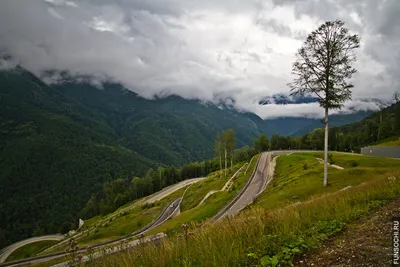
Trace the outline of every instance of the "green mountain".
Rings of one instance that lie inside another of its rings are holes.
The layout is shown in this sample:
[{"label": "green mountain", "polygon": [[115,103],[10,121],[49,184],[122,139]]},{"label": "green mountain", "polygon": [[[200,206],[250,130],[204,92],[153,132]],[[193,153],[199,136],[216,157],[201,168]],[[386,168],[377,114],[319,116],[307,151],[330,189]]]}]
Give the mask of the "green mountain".
[{"label": "green mountain", "polygon": [[103,88],[99,89],[87,83],[77,83],[70,81],[58,86],[49,86],[30,73],[20,69],[0,73],[0,247],[12,242],[35,235],[60,232],[65,223],[75,224],[80,212],[92,194],[101,191],[104,182],[122,178],[131,179],[136,176],[142,176],[151,167],[170,165],[180,166],[186,163],[211,158],[213,154],[213,145],[216,133],[231,127],[235,130],[238,146],[250,144],[253,138],[268,130],[265,123],[255,114],[243,114],[229,108],[173,96],[164,99],[146,100],[116,84],[105,84]]},{"label": "green mountain", "polygon": [[[370,115],[360,121],[342,126],[335,126],[329,129],[329,150],[342,151],[348,151],[360,152],[361,148],[366,146],[373,145],[392,140],[395,141],[399,140],[400,136],[400,102],[399,102]],[[286,143],[281,142],[279,147],[286,150],[289,146],[302,149],[313,149],[324,150],[324,128],[317,128],[311,132],[300,137],[286,137]],[[285,137],[281,137],[277,139],[285,141]]]},{"label": "green mountain", "polygon": [[86,84],[66,83],[54,88],[75,99],[92,110],[101,117],[103,122],[112,128],[118,142],[125,147],[133,150],[146,157],[156,161],[168,164],[180,165],[201,159],[210,158],[213,154],[213,144],[216,134],[225,129],[234,128],[239,147],[250,143],[253,138],[265,132],[269,132],[267,125],[256,114],[240,113],[226,106],[220,107],[210,103],[202,103],[196,100],[186,100],[177,96],[173,96],[152,100],[144,99],[116,84],[105,84],[103,90]]},{"label": "green mountain", "polygon": [[73,222],[90,195],[100,189],[103,182],[120,177],[129,177],[141,175],[150,167],[157,166],[155,162],[118,144],[112,129],[96,119],[96,114],[75,100],[48,86],[29,73],[20,72],[0,72],[0,174],[0,242],[4,244],[34,235],[57,232],[62,222]]},{"label": "green mountain", "polygon": [[[397,140],[400,136],[400,101],[390,106],[368,116],[361,121],[338,127],[331,129],[331,139],[339,144],[342,142],[346,144],[348,150],[358,150],[362,147],[377,144],[387,140]],[[334,134],[338,131],[338,135]]]}]

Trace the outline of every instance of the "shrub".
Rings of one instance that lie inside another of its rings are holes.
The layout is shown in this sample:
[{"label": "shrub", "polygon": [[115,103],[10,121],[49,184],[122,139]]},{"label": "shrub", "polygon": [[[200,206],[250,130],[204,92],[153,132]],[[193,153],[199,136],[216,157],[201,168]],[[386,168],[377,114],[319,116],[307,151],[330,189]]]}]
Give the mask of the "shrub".
[{"label": "shrub", "polygon": [[141,206],[142,211],[143,210],[151,208],[155,206],[155,204],[153,203],[145,203],[145,204]]},{"label": "shrub", "polygon": [[353,160],[352,161],[351,159],[350,164],[352,167],[356,167],[360,165],[359,164],[357,161]]},{"label": "shrub", "polygon": [[333,154],[332,153],[328,153],[328,163],[331,164],[335,164],[335,162],[333,158]]}]

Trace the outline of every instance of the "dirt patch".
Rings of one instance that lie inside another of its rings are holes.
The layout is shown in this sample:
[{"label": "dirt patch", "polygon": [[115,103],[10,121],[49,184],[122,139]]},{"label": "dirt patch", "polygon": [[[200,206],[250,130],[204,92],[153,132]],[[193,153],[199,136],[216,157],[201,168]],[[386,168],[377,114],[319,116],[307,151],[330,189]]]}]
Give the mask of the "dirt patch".
[{"label": "dirt patch", "polygon": [[[344,168],[340,166],[333,164],[328,163],[328,166],[338,169],[343,170]],[[324,160],[320,159],[321,158],[316,158],[316,159],[320,164],[324,164]]]},{"label": "dirt patch", "polygon": [[400,198],[383,207],[355,223],[348,225],[344,232],[331,239],[317,249],[297,260],[294,265],[303,267],[308,266],[367,266],[391,266],[392,240],[391,242],[392,213],[400,211]]}]

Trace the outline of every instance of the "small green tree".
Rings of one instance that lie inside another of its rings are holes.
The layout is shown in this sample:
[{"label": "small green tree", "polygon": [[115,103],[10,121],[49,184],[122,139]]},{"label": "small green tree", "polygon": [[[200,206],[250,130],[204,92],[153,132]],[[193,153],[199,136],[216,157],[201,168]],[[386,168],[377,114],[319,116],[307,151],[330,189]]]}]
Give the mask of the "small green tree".
[{"label": "small green tree", "polygon": [[259,153],[263,151],[265,151],[269,150],[269,146],[270,146],[268,137],[264,134],[261,134],[259,138],[255,138],[253,141],[253,145],[255,150]]},{"label": "small green tree", "polygon": [[226,143],[228,153],[228,157],[230,160],[230,165],[231,169],[233,167],[234,149],[236,146],[236,139],[235,134],[233,129],[228,129],[230,130],[225,131]]},{"label": "small green tree", "polygon": [[270,146],[272,150],[279,150],[280,148],[279,149],[280,141],[280,136],[276,133],[273,135],[272,135],[270,143]]},{"label": "small green tree", "polygon": [[296,77],[293,82],[289,84],[291,91],[291,95],[300,95],[313,94],[317,96],[320,106],[324,108],[325,113],[324,177],[324,186],[328,185],[328,114],[330,109],[340,109],[344,102],[351,99],[351,88],[354,86],[346,81],[357,71],[351,64],[357,59],[353,51],[359,47],[360,40],[358,35],[350,35],[343,21],[337,20],[326,22],[310,34],[308,36],[302,47],[298,50],[297,59],[293,65],[292,72]]},{"label": "small green tree", "polygon": [[222,157],[224,148],[222,135],[218,133],[216,139],[214,143],[214,150],[215,154],[219,159],[220,179],[221,177],[222,179]]}]

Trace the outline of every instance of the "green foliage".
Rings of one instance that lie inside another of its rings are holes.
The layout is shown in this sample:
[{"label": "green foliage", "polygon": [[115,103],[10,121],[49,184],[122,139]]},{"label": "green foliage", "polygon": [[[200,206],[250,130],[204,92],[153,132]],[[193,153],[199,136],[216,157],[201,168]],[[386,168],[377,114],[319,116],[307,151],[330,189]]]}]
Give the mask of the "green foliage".
[{"label": "green foliage", "polygon": [[335,164],[334,157],[333,159],[333,154],[332,153],[328,153],[328,163],[331,164]]},{"label": "green foliage", "polygon": [[299,255],[309,249],[315,247],[323,241],[324,241],[329,237],[341,231],[345,225],[345,223],[337,220],[331,220],[329,221],[319,221],[314,224],[307,230],[299,234],[287,236],[271,235],[266,235],[261,238],[264,245],[264,249],[260,250],[256,253],[248,253],[246,265],[257,266],[284,266],[293,264],[294,255]]},{"label": "green foliage", "polygon": [[271,150],[276,150],[289,149],[291,145],[291,138],[289,137],[281,136],[276,133],[271,137]]},{"label": "green foliage", "polygon": [[357,167],[359,164],[357,161],[353,160],[351,160],[350,163],[351,167]]},{"label": "green foliage", "polygon": [[309,34],[302,47],[298,50],[296,63],[295,61],[293,65],[292,72],[297,77],[290,85],[292,95],[302,95],[313,94],[317,97],[319,105],[326,110],[326,117],[329,110],[341,108],[346,100],[351,99],[351,88],[354,86],[347,81],[357,71],[351,66],[356,60],[355,49],[360,47],[360,39],[358,35],[351,35],[345,27],[343,21],[337,20],[335,21],[328,21],[319,26],[318,28]]},{"label": "green foliage", "polygon": [[253,156],[257,154],[256,150],[253,147],[245,146],[244,147],[237,149],[234,152],[234,161],[237,162],[241,162],[250,160]]},{"label": "green foliage", "polygon": [[269,150],[269,148],[270,146],[268,137],[264,134],[263,134],[259,137],[254,139],[253,142],[253,146],[256,152],[260,153],[260,152]]}]

